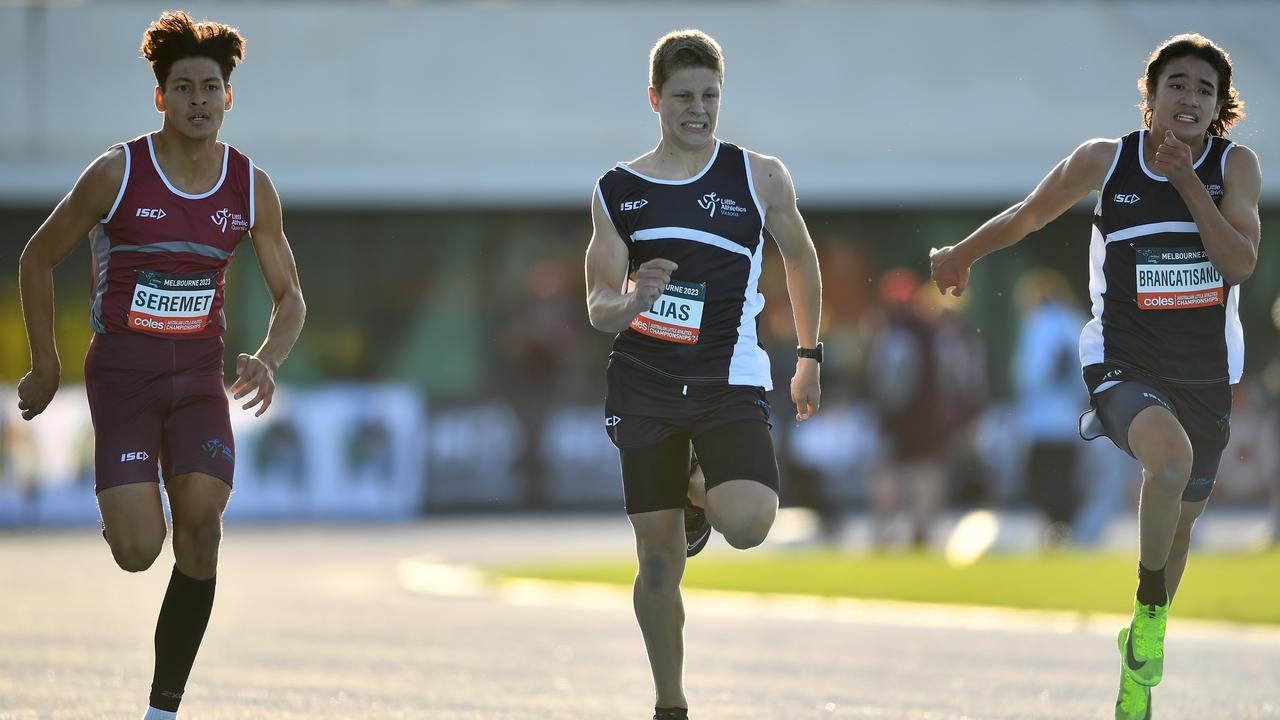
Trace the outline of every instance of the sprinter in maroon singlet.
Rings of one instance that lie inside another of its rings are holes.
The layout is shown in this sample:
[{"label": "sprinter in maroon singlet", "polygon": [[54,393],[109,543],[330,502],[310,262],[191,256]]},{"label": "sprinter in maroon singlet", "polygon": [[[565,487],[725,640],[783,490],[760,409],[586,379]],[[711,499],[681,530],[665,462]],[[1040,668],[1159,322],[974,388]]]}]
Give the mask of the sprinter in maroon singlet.
[{"label": "sprinter in maroon singlet", "polygon": [[141,50],[156,74],[155,106],[164,116],[162,130],[110,148],[88,168],[25,247],[20,264],[21,293],[33,367],[19,384],[19,407],[28,421],[44,410],[57,390],[61,370],[53,335],[52,269],[88,234],[92,251],[91,326],[95,333],[85,362],[86,385],[95,430],[97,495],[106,539],[120,568],[133,573],[149,568],[161,551],[166,530],[158,480],[162,475],[172,511],[175,564],[155,630],[155,670],[145,720],[174,719],[212,608],[222,516],[231,491],[235,453],[223,376],[223,282],[234,249],[250,236],[274,305],[267,338],[254,354],[239,354],[232,392],[260,416],[270,405],[275,388],[274,374],[300,334],[305,312],[294,260],[283,230],[280,203],[269,177],[238,151],[216,140],[224,115],[233,106],[229,75],[243,55],[243,38],[233,27],[206,21],[197,23],[181,12],[166,12],[146,29]]}]

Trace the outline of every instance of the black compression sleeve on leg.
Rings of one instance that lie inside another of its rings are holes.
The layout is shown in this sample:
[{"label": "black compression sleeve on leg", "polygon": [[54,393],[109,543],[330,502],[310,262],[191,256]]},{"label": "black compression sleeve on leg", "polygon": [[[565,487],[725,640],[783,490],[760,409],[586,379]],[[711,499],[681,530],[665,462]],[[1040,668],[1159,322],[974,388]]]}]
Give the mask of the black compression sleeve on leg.
[{"label": "black compression sleeve on leg", "polygon": [[149,704],[156,709],[177,712],[195,658],[207,626],[213,603],[216,579],[198,580],[186,576],[175,566],[158,618],[155,635],[155,666]]}]

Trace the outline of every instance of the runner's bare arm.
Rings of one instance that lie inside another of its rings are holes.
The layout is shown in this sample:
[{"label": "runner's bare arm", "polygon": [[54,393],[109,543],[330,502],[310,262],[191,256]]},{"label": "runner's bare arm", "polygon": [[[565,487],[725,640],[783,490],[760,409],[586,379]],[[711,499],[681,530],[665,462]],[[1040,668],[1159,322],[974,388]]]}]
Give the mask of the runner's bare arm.
[{"label": "runner's bare arm", "polygon": [[[809,348],[815,347],[818,341],[821,312],[821,277],[816,250],[798,208],[793,181],[785,166],[776,158],[750,153],[751,173],[765,216],[765,226],[779,247],[786,273],[788,292],[792,305],[798,345]],[[797,359],[796,371],[791,384],[792,399],[797,409],[797,420],[802,421],[813,415],[820,406],[819,364],[815,359]]]},{"label": "runner's bare arm", "polygon": [[115,147],[103,154],[88,167],[25,246],[19,264],[20,297],[31,356],[31,370],[18,385],[19,407],[24,418],[30,420],[44,410],[56,392],[60,381],[60,364],[53,333],[54,300],[52,271],[90,232],[111,210],[124,179],[125,163],[123,148]]},{"label": "runner's bare arm", "polygon": [[1261,183],[1260,165],[1256,154],[1247,147],[1236,145],[1228,154],[1224,173],[1223,194],[1219,204],[1215,205],[1208,192],[1195,174],[1189,147],[1169,133],[1158,148],[1156,163],[1159,172],[1163,172],[1179,193],[1191,213],[1210,261],[1228,283],[1238,285],[1251,277],[1256,265],[1260,240],[1260,222],[1258,206]]},{"label": "runner's bare arm", "polygon": [[626,287],[629,258],[626,245],[605,213],[597,190],[593,192],[592,205],[593,234],[587,250],[585,264],[589,321],[595,329],[612,333],[620,332],[628,326],[638,313],[650,308],[661,295],[677,266],[674,262],[663,259],[652,259],[640,265],[635,274],[635,287],[627,292]]},{"label": "runner's bare arm", "polygon": [[1061,215],[1091,192],[1099,190],[1115,155],[1119,140],[1096,139],[1085,142],[1050,171],[1027,197],[989,220],[958,244],[930,251],[931,274],[941,293],[950,289],[955,296],[961,295],[967,285],[971,266],[983,256],[1015,244]]},{"label": "runner's bare arm", "polygon": [[248,409],[261,403],[254,416],[261,416],[271,404],[275,388],[274,374],[286,358],[300,334],[305,320],[306,310],[294,257],[283,229],[282,210],[278,195],[267,173],[255,166],[255,220],[250,234],[264,280],[273,301],[273,308],[267,333],[263,343],[253,355],[241,353],[237,359],[237,379],[230,389],[237,400],[256,388],[255,396],[241,407]]}]

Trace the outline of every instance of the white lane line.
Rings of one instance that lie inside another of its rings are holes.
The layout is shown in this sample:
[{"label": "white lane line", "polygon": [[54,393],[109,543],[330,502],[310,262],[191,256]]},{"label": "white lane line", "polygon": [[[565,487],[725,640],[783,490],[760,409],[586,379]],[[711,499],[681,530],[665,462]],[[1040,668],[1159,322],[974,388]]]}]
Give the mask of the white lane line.
[{"label": "white lane line", "polygon": [[[682,590],[686,611],[709,617],[780,620],[908,627],[1059,634],[1086,633],[1111,636],[1130,619],[1126,616],[1110,614],[843,598],[793,594],[771,594],[686,588]],[[411,592],[442,597],[489,597],[514,606],[632,612],[631,588],[603,583],[493,577],[478,568],[445,562],[437,556],[421,555],[402,560],[397,569],[400,585]],[[1174,625],[1179,636],[1189,638],[1232,636],[1240,640],[1269,644],[1280,642],[1280,627],[1178,618]]]}]

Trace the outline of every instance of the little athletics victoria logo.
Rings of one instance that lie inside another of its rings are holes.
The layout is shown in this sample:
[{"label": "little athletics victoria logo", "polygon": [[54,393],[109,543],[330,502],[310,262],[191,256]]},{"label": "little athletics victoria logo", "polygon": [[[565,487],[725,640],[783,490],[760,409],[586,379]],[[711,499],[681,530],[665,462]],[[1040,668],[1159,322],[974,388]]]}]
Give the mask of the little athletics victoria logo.
[{"label": "little athletics victoria logo", "polygon": [[718,211],[722,216],[739,217],[747,213],[747,207],[739,204],[735,200],[719,197],[717,193],[713,192],[704,195],[698,202],[699,207],[709,212],[709,217],[715,217]]}]

